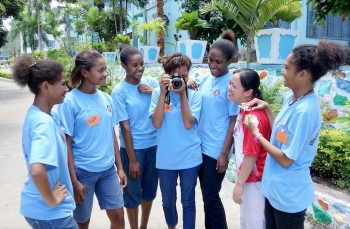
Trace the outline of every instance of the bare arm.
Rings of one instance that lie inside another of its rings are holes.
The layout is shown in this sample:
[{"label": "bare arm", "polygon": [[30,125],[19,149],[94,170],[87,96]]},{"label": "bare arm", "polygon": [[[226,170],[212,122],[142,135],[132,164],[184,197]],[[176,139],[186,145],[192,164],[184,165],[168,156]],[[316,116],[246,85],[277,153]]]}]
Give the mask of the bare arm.
[{"label": "bare arm", "polygon": [[152,115],[152,120],[153,126],[157,129],[159,129],[161,127],[164,115],[165,103],[165,97],[167,89],[168,88],[170,84],[170,80],[168,76],[164,76],[161,80],[159,86],[160,84],[160,94],[157,103],[156,107]]},{"label": "bare arm", "polygon": [[117,140],[115,132],[113,127],[114,143],[115,160],[115,164],[117,168],[117,172],[120,180],[120,184],[121,188],[122,188],[126,187],[127,183],[127,178],[123,169],[123,168],[120,155],[118,140]]},{"label": "bare arm", "polygon": [[228,166],[228,156],[233,143],[233,131],[235,124],[237,116],[230,116],[230,123],[226,136],[223,148],[221,153],[218,159],[216,168],[218,171],[218,173],[222,173],[226,171]]},{"label": "bare arm", "polygon": [[39,163],[35,163],[30,165],[30,174],[34,182],[34,183],[40,194],[43,198],[47,205],[52,206],[56,206],[62,202],[64,198],[68,195],[67,192],[66,185],[64,185],[60,186],[60,181],[57,181],[57,182],[53,190],[50,188],[47,176],[46,166],[43,164]]},{"label": "bare arm", "polygon": [[125,171],[128,172],[129,172],[130,177],[134,179],[138,178],[140,175],[140,173],[141,169],[136,157],[133,144],[132,136],[130,128],[129,120],[124,120],[126,121],[122,121],[119,123],[122,131],[122,133],[124,140],[125,145],[129,160],[129,171]]},{"label": "bare arm", "polygon": [[244,155],[244,158],[242,164],[242,168],[238,176],[237,181],[235,187],[233,191],[233,198],[234,202],[238,204],[242,204],[242,195],[244,187],[244,185],[246,182],[253,169],[257,159],[257,157]]},{"label": "bare arm", "polygon": [[260,100],[256,98],[254,98],[254,99],[246,103],[242,103],[243,106],[248,106],[250,107],[256,105],[256,106],[251,109],[254,110],[263,109],[265,112],[268,118],[271,129],[272,129],[275,120],[275,116],[272,111],[270,105],[266,102],[262,100]]}]

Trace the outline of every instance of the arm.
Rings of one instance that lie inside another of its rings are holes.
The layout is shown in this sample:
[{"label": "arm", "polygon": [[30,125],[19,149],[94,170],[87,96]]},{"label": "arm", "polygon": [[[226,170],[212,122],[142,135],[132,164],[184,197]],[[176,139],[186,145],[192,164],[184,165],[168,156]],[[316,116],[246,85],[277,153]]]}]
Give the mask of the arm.
[{"label": "arm", "polygon": [[252,107],[252,111],[253,110],[263,109],[265,112],[269,121],[271,129],[272,129],[274,121],[275,121],[275,116],[272,111],[270,105],[266,102],[262,100],[260,100],[256,98],[254,98],[254,99],[246,103],[242,103],[242,106],[248,106],[250,107],[256,105],[255,107]]},{"label": "arm", "polygon": [[78,181],[77,177],[75,172],[74,159],[72,151],[72,137],[66,134],[67,151],[68,155],[68,166],[71,180],[73,185],[74,195],[75,202],[79,204],[83,204],[85,201],[84,195],[87,191],[86,187]]},{"label": "arm", "polygon": [[[181,79],[182,81],[182,86],[179,90],[178,88],[178,93],[180,94],[181,110],[182,117],[185,128],[187,130],[191,129],[194,123],[195,119],[192,114],[188,103],[188,99],[186,95],[186,86],[183,79]],[[177,92],[177,90],[172,90],[175,92]]]},{"label": "arm", "polygon": [[115,160],[115,164],[117,168],[117,172],[120,180],[120,184],[121,188],[122,188],[126,187],[127,183],[127,178],[123,169],[123,168],[120,155],[118,140],[117,140],[115,132],[113,127],[114,140],[114,144]]},{"label": "arm", "polygon": [[233,198],[234,202],[238,204],[242,204],[242,195],[244,187],[244,185],[246,182],[253,169],[257,159],[257,157],[245,155],[242,164],[242,168],[238,176],[237,181],[235,187],[233,191]]},{"label": "arm", "polygon": [[129,160],[129,174],[131,178],[136,179],[140,176],[141,169],[136,157],[133,145],[133,142],[130,127],[129,120],[125,120],[120,122],[120,126],[122,131],[122,133],[124,140],[125,145]]},{"label": "arm", "polygon": [[227,170],[228,162],[228,156],[233,143],[233,131],[236,121],[237,116],[230,116],[230,123],[226,136],[223,148],[221,153],[217,161],[216,170],[218,170],[218,173],[222,173],[226,171]]},{"label": "arm", "polygon": [[[294,161],[286,156],[282,151],[282,150],[272,144],[262,136],[261,135],[258,139],[258,140],[261,145],[279,164],[285,168],[287,168],[291,166]],[[252,132],[253,136],[255,136],[260,133],[258,129],[254,124],[252,119],[249,115],[245,116],[247,117],[244,121],[244,125]]]},{"label": "arm", "polygon": [[264,109],[264,110],[269,121],[270,127],[272,129],[275,119],[276,118],[271,109],[269,105],[268,107]]},{"label": "arm", "polygon": [[159,129],[161,126],[163,119],[164,115],[165,101],[165,97],[167,89],[170,85],[170,81],[169,76],[163,76],[161,80],[159,86],[160,84],[160,94],[158,99],[157,104],[154,111],[152,115],[152,120],[153,126],[157,129]]},{"label": "arm", "polygon": [[49,184],[47,176],[46,166],[44,164],[38,163],[34,163],[30,165],[30,174],[34,182],[34,183],[40,194],[43,198],[47,205],[52,206],[56,206],[62,202],[64,198],[68,195],[67,192],[66,185],[64,185],[60,186],[60,181],[57,182],[53,190],[51,190]]}]

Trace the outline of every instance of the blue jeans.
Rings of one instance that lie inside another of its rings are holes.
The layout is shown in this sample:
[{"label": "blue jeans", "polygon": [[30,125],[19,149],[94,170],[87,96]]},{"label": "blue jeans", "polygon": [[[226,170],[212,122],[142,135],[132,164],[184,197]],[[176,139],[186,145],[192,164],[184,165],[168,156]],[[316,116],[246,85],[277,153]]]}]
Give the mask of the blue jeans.
[{"label": "blue jeans", "polygon": [[176,226],[178,222],[178,216],[176,206],[177,193],[176,192],[177,181],[178,175],[180,179],[181,197],[181,201],[183,209],[183,229],[194,229],[195,227],[196,208],[195,203],[195,187],[197,183],[197,179],[199,168],[200,170],[201,165],[197,166],[192,168],[179,170],[172,170],[158,169],[159,180],[160,182],[160,187],[162,195],[163,209],[165,216],[166,222],[168,226]]},{"label": "blue jeans", "polygon": [[221,189],[221,185],[223,180],[225,176],[225,172],[223,173],[217,173],[216,166],[217,160],[214,159],[204,154],[203,155],[203,161],[201,169],[199,172],[199,177],[204,205],[205,219],[205,229],[228,229],[227,225],[225,212],[219,193]]},{"label": "blue jeans", "polygon": [[272,206],[267,198],[265,198],[265,213],[266,229],[304,229],[305,214],[306,210],[306,209],[300,212],[294,213],[289,213],[280,211],[276,209]]},{"label": "blue jeans", "polygon": [[90,172],[80,168],[76,168],[75,170],[78,181],[86,187],[87,191],[84,195],[86,201],[81,205],[77,204],[76,208],[73,212],[73,216],[75,221],[79,223],[84,223],[90,218],[92,210],[94,193],[95,193],[101,210],[108,209],[118,209],[123,207],[123,201],[122,192],[116,170],[114,164],[110,169],[100,172]]},{"label": "blue jeans", "polygon": [[31,228],[36,229],[78,229],[78,227],[72,216],[67,216],[69,217],[59,219],[51,220],[38,220],[26,217],[25,218],[26,222],[27,221]]},{"label": "blue jeans", "polygon": [[123,189],[124,205],[127,208],[136,208],[141,204],[141,200],[150,201],[148,202],[155,200],[158,184],[158,172],[155,166],[156,162],[156,156],[157,146],[153,146],[145,149],[134,149],[136,158],[141,168],[141,172],[140,176],[136,179],[131,178],[129,174],[129,163],[130,163],[126,149],[122,147],[120,149],[121,158],[124,170],[127,176],[127,186]]}]

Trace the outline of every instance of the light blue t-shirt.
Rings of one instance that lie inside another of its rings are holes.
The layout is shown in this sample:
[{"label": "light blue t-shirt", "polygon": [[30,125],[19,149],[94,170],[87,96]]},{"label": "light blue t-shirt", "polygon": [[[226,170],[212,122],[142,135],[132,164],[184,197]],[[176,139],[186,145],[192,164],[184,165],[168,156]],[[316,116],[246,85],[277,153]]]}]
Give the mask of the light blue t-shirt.
[{"label": "light blue t-shirt", "polygon": [[72,149],[75,167],[83,169],[92,172],[99,172],[104,171],[113,166],[115,162],[114,141],[114,126],[117,125],[117,121],[116,112],[111,97],[105,93],[98,90],[95,94],[85,94],[75,88],[66,95],[64,102],[58,106],[58,112],[60,116],[62,126],[64,133],[72,137]]},{"label": "light blue t-shirt", "polygon": [[[149,85],[154,88],[160,87],[157,80],[153,78],[142,77],[139,85],[134,85],[130,84],[124,80],[117,84],[113,90],[111,95],[116,108],[118,112],[118,123],[129,119],[130,129],[131,131],[134,149],[143,149],[151,147],[156,145],[157,137],[157,132],[149,118],[148,114],[151,98],[149,94],[145,93],[140,93],[138,90],[138,86],[141,84],[145,84]],[[125,148],[124,138],[120,127],[119,129],[120,146]]]},{"label": "light blue t-shirt", "polygon": [[[180,97],[178,93],[169,92],[172,105],[171,112],[165,112],[161,126],[157,131],[157,145],[158,145],[156,157],[156,168],[160,169],[175,170],[192,168],[202,163],[202,158],[200,144],[200,140],[198,134],[198,120],[200,120],[201,98],[198,92],[188,89],[188,102],[191,113],[195,119],[195,121],[191,129],[186,130],[182,119]],[[149,111],[150,118],[152,116],[158,101],[160,93],[160,89],[159,87],[153,90],[151,103]]]},{"label": "light blue t-shirt", "polygon": [[[304,210],[314,201],[314,190],[309,168],[314,158],[317,151],[321,121],[321,115],[319,102],[315,92],[298,101],[291,105],[288,105],[292,95],[287,96],[285,100],[282,108],[275,120],[272,131],[270,142],[281,150],[286,156],[294,161],[289,168],[284,168],[273,158],[269,154],[267,157],[261,187],[261,192],[269,201],[273,207],[283,212],[294,213]],[[279,138],[282,142],[276,139],[278,131],[288,138]],[[286,140],[285,144],[281,143]]]},{"label": "light blue t-shirt", "polygon": [[222,151],[230,123],[230,116],[237,116],[239,112],[239,107],[236,103],[228,99],[228,85],[232,75],[231,71],[222,77],[216,78],[210,74],[204,77],[199,88],[199,91],[202,97],[201,119],[199,123],[199,132],[200,134],[202,153],[217,160]]},{"label": "light blue t-shirt", "polygon": [[[56,111],[52,110],[51,116],[43,112],[33,104],[28,111],[23,125],[22,134],[22,148],[28,172],[27,176],[28,180],[24,183],[24,187],[21,193],[20,212],[23,216],[40,220],[51,220],[68,217],[75,208],[75,204],[73,194],[73,188],[72,186],[68,168],[67,148],[64,133],[60,128],[57,119]],[[35,164],[36,163],[44,164],[47,171],[47,178],[51,189],[53,189],[59,180],[62,185],[66,185],[68,196],[58,205],[54,207],[47,205],[37,189],[29,172],[31,164]]]}]

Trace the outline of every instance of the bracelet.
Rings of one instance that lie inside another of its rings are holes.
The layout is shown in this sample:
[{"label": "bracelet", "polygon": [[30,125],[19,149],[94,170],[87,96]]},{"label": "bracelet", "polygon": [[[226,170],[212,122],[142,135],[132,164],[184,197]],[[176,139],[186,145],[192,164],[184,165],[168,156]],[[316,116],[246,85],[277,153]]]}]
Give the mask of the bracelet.
[{"label": "bracelet", "polygon": [[78,186],[80,184],[79,180],[77,183],[71,185],[74,187]]},{"label": "bracelet", "polygon": [[258,133],[254,138],[254,141],[257,143],[259,143],[258,138],[264,135],[260,134],[262,133]]}]

